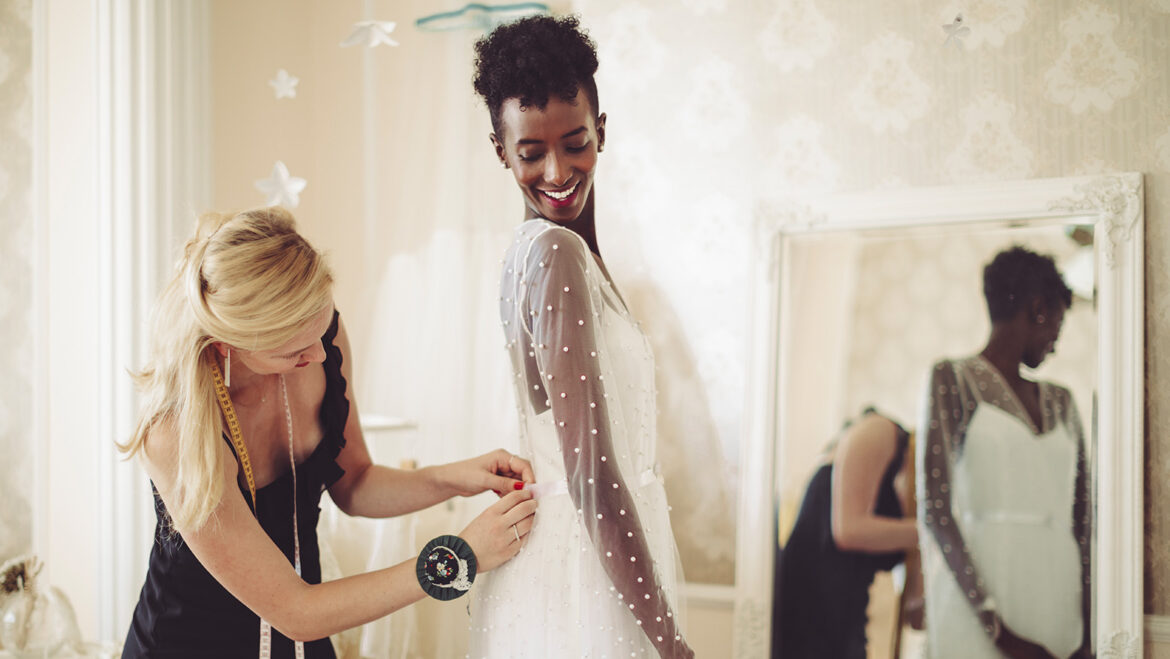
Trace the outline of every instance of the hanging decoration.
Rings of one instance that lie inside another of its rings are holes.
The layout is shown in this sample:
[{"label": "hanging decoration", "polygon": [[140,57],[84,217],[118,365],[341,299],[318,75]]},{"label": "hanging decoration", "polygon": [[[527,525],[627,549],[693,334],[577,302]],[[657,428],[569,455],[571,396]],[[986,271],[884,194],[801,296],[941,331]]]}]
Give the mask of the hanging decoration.
[{"label": "hanging decoration", "polygon": [[354,24],[350,35],[339,46],[348,47],[362,45],[368,48],[373,48],[382,44],[393,46],[400,45],[390,35],[396,27],[396,22],[390,21],[361,21]]},{"label": "hanging decoration", "polygon": [[947,36],[943,43],[944,47],[949,44],[954,43],[956,48],[962,48],[962,38],[970,33],[970,28],[965,25],[962,13],[956,15],[952,23],[943,25],[942,28]]},{"label": "hanging decoration", "polygon": [[283,68],[278,70],[275,78],[269,81],[269,85],[273,87],[275,94],[277,100],[284,98],[296,98],[296,87],[299,82],[299,78],[291,75]]},{"label": "hanging decoration", "polygon": [[306,179],[291,176],[283,161],[277,161],[269,178],[256,180],[255,187],[267,196],[267,206],[280,205],[290,209],[295,208],[299,205],[299,195],[306,185]]},{"label": "hanging decoration", "polygon": [[426,31],[443,31],[464,30],[489,31],[498,25],[532,15],[546,14],[551,13],[547,4],[535,2],[522,2],[499,5],[491,5],[479,3],[471,3],[458,10],[439,13],[417,19],[415,23],[418,29]]}]

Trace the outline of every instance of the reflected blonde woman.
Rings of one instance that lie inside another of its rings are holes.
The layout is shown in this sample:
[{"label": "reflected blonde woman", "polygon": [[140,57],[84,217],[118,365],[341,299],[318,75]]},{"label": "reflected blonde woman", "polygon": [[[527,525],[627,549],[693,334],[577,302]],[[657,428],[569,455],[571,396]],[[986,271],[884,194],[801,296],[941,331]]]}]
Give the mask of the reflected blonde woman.
[{"label": "reflected blonde woman", "polygon": [[[535,503],[522,484],[533,480],[529,463],[499,450],[470,460],[409,471],[373,464],[360,430],[351,376],[353,358],[344,326],[333,304],[333,278],[322,256],[296,230],[292,216],[281,208],[202,217],[155,311],[150,361],[135,377],[144,401],[134,434],[120,450],[139,459],[152,482],[158,523],[147,574],[121,656],[212,657],[263,656],[266,647],[274,657],[334,657],[328,636],[382,617],[430,594],[445,600],[465,590],[476,573],[491,570],[518,553],[532,524]],[[387,517],[413,512],[458,495],[469,496],[490,489],[508,493],[459,533],[428,544],[418,560],[322,584],[316,533],[321,493],[327,489],[340,510],[354,516]],[[460,560],[443,562],[442,550],[449,548]]]}]

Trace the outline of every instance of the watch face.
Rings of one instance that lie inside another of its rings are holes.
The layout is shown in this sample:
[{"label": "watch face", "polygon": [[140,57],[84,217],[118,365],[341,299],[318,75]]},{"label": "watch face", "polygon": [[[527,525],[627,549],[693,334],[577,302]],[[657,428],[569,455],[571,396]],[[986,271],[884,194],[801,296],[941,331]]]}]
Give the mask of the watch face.
[{"label": "watch face", "polygon": [[437,585],[447,585],[454,581],[458,574],[459,565],[457,556],[449,549],[445,547],[437,547],[428,554],[424,562],[424,573],[430,582]]}]

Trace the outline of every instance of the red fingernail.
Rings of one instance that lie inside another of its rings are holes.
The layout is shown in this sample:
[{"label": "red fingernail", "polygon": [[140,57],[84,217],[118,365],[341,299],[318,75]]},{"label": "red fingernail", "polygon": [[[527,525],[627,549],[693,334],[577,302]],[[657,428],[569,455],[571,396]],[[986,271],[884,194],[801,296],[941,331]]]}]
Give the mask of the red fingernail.
[{"label": "red fingernail", "polygon": [[501,492],[496,490],[491,490],[498,496],[502,495],[501,494]]},{"label": "red fingernail", "polygon": [[518,481],[513,484],[514,491],[515,490],[522,490],[524,486],[524,483]]}]

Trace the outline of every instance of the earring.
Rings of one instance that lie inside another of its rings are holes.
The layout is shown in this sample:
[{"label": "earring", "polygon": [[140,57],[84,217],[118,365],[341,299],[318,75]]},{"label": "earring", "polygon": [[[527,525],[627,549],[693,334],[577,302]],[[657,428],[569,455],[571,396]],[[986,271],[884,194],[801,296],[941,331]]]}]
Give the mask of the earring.
[{"label": "earring", "polygon": [[508,166],[506,161],[501,161],[500,164],[501,167],[507,170]]},{"label": "earring", "polygon": [[1037,324],[1043,324],[1045,321],[1045,316],[1041,315],[1037,315],[1036,320]]},{"label": "earring", "polygon": [[229,346],[225,360],[225,386],[230,387],[231,381],[231,352]]}]

